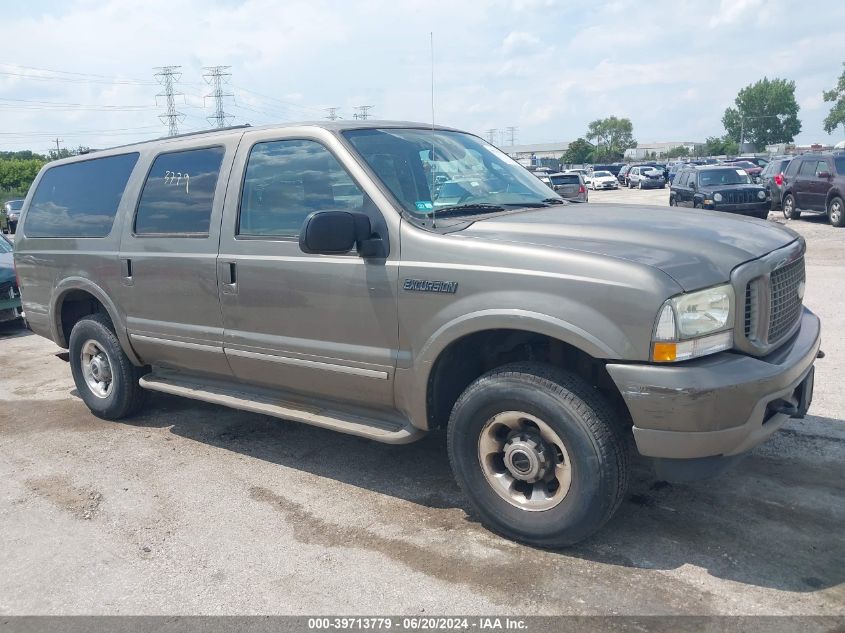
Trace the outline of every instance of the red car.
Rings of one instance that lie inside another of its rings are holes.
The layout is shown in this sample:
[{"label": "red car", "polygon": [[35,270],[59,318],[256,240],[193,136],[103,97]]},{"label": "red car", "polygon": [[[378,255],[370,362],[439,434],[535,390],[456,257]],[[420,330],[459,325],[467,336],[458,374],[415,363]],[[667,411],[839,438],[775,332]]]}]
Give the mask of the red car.
[{"label": "red car", "polygon": [[737,160],[735,161],[728,161],[724,164],[734,167],[744,169],[752,179],[753,181],[757,181],[758,178],[763,170],[763,168],[749,161],[741,160]]}]

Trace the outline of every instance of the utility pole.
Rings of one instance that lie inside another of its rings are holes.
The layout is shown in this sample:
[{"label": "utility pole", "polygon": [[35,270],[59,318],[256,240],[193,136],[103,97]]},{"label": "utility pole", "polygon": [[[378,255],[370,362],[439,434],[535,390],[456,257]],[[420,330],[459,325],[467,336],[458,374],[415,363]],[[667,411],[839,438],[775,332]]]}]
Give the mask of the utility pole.
[{"label": "utility pole", "polygon": [[214,114],[206,118],[208,121],[218,128],[225,128],[227,120],[232,118],[232,115],[225,113],[223,106],[223,101],[224,97],[232,97],[233,93],[223,91],[224,78],[231,76],[231,73],[227,71],[232,66],[211,66],[202,68],[205,72],[202,76],[212,88],[212,93],[208,95],[204,95],[204,99],[209,98],[214,98]]},{"label": "utility pole", "polygon": [[518,127],[510,126],[506,128],[506,130],[509,136],[509,145],[513,146],[515,143],[515,137],[517,130],[518,132]]},{"label": "utility pole", "polygon": [[156,95],[156,101],[160,97],[166,97],[166,110],[164,114],[159,115],[160,120],[168,125],[168,134],[171,136],[178,134],[178,123],[185,118],[184,114],[176,110],[175,101],[175,96],[183,94],[174,91],[174,84],[178,82],[181,77],[180,66],[169,66],[155,67],[156,72],[155,77],[163,87],[164,91]]},{"label": "utility pole", "polygon": [[488,140],[491,144],[495,145],[496,143],[496,137],[499,129],[493,128],[486,130]]},{"label": "utility pole", "polygon": [[333,121],[341,118],[337,113],[339,109],[338,107],[329,107],[324,109],[328,112],[328,116],[326,118]]},{"label": "utility pole", "polygon": [[64,141],[62,140],[64,139],[59,139],[58,137],[55,139],[56,147],[57,156],[60,151],[60,142]]},{"label": "utility pole", "polygon": [[369,117],[368,111],[375,106],[369,105],[362,105],[355,108],[359,112],[357,112],[352,116],[356,119],[367,120]]}]

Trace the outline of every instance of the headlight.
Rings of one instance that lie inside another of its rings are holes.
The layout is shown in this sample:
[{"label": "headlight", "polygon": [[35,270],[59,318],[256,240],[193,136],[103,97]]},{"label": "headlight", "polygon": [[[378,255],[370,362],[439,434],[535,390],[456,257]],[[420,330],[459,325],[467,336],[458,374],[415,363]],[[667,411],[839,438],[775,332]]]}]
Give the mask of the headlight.
[{"label": "headlight", "polygon": [[760,190],[757,195],[758,199],[763,200],[766,198],[766,192],[762,190]]},{"label": "headlight", "polygon": [[701,291],[683,294],[666,301],[659,312],[655,325],[652,343],[652,360],[656,362],[672,362],[690,359],[728,349],[733,346],[734,292],[731,285],[726,284]]},{"label": "headlight", "polygon": [[717,202],[721,202],[723,198],[721,194],[719,193],[715,193],[713,197],[713,200]]}]

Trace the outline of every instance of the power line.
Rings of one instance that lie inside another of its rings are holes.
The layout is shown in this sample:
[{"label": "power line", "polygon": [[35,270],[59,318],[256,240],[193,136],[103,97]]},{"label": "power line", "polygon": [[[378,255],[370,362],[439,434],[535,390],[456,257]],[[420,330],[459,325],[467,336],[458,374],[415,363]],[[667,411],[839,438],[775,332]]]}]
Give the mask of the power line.
[{"label": "power line", "polygon": [[213,124],[218,128],[226,127],[227,119],[233,118],[232,115],[225,113],[223,106],[223,101],[224,97],[234,97],[233,93],[223,91],[223,84],[226,77],[230,77],[231,73],[226,71],[232,66],[211,66],[209,67],[204,67],[205,72],[203,77],[213,90],[210,95],[205,95],[205,98],[213,98],[215,103],[214,112],[212,116],[207,117],[208,121]]},{"label": "power line", "polygon": [[181,77],[181,72],[177,72],[181,66],[161,66],[153,69],[158,71],[155,75],[159,82],[164,88],[164,92],[156,95],[157,98],[163,96],[166,98],[166,112],[158,116],[160,120],[168,124],[168,135],[173,136],[178,135],[178,123],[185,118],[184,114],[176,110],[175,101],[175,97],[178,93],[174,91],[174,83],[178,82]]},{"label": "power line", "polygon": [[369,105],[362,105],[356,107],[357,113],[353,114],[353,118],[357,119],[366,120],[369,118],[369,110],[375,106]]}]

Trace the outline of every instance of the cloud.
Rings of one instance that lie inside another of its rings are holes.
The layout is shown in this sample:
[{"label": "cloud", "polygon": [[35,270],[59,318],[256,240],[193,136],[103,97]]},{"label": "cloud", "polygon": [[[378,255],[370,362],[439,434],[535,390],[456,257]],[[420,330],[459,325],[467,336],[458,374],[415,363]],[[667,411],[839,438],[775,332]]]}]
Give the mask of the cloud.
[{"label": "cloud", "polygon": [[503,53],[507,56],[514,56],[534,53],[540,44],[540,39],[530,33],[518,31],[510,32],[504,39],[502,46]]}]

